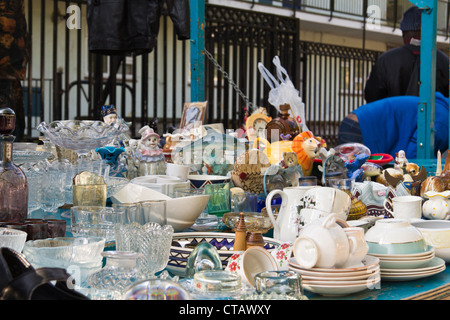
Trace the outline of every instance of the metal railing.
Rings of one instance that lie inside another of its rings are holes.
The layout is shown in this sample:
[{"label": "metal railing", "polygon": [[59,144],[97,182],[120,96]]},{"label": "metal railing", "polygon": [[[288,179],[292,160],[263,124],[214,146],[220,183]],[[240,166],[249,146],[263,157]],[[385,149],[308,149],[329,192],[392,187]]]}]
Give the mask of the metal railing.
[{"label": "metal railing", "polygon": [[[105,103],[114,104],[121,116],[132,123],[132,135],[136,136],[138,129],[157,118],[161,135],[173,126],[178,126],[185,102],[190,102],[189,56],[189,41],[178,41],[171,21],[165,14],[161,18],[157,46],[151,53],[135,57],[111,57],[89,53],[87,46],[87,27],[85,23],[86,0],[25,0],[28,24],[32,42],[32,56],[28,68],[27,78],[23,83],[29,96],[39,93],[26,101],[27,118],[26,139],[32,140],[37,138],[36,123],[64,119],[100,119],[100,106]],[[334,144],[337,126],[346,114],[362,103],[361,88],[376,57],[380,52],[301,41],[299,23],[296,18],[220,6],[206,5],[205,47],[223,71],[221,72],[211,59],[205,59],[205,89],[208,106],[206,122],[210,123],[221,122],[226,129],[237,129],[244,124],[245,110],[249,101],[259,107],[265,107],[273,118],[277,116],[275,108],[268,103],[269,88],[258,71],[257,65],[260,61],[273,72],[272,58],[277,54],[306,105],[308,126],[317,134]],[[67,29],[65,22],[69,15],[65,9],[70,5],[80,6],[82,22],[80,29]],[[242,94],[224,77],[223,70],[240,90]],[[39,113],[32,113],[39,103]]]}]

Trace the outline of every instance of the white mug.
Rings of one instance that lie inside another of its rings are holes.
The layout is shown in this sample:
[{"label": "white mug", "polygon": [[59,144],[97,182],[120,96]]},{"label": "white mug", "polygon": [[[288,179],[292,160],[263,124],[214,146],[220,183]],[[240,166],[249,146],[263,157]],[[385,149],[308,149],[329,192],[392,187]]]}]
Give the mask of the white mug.
[{"label": "white mug", "polygon": [[364,228],[360,227],[349,227],[343,229],[345,232],[349,240],[349,256],[344,266],[346,268],[350,268],[363,266],[362,261],[368,252],[369,248],[365,240]]},{"label": "white mug", "polygon": [[318,188],[314,188],[309,190],[305,192],[304,198],[311,200],[312,208],[322,211],[330,213],[336,213],[338,218],[343,220],[347,220],[348,213],[351,205],[351,199],[349,195],[345,192],[339,189],[328,187],[322,187]]},{"label": "white mug", "polygon": [[[398,196],[391,199],[393,200],[385,199],[384,204],[384,208],[390,213],[391,213],[394,218],[407,220],[409,221],[417,219],[421,219],[422,215],[422,198],[418,196],[407,195],[409,196]],[[387,206],[388,201],[393,209],[394,210],[390,210]]]},{"label": "white mug", "polygon": [[171,163],[167,163],[166,171],[166,175],[170,176],[174,176],[179,178],[181,182],[184,182],[188,180],[189,170],[190,172],[190,166]]}]

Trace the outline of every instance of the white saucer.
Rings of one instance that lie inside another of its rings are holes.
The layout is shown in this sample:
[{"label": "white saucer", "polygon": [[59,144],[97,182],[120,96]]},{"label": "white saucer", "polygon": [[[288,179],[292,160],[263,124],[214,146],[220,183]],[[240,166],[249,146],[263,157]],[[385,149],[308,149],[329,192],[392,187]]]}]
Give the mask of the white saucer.
[{"label": "white saucer", "polygon": [[421,267],[413,268],[401,268],[403,269],[398,268],[388,269],[390,268],[385,268],[381,267],[381,271],[384,272],[399,273],[410,272],[414,272],[418,273],[419,272],[423,272],[432,270],[445,266],[445,262],[442,258],[435,257],[429,261]]},{"label": "white saucer", "polygon": [[303,278],[313,277],[326,278],[346,278],[363,277],[367,278],[375,273],[380,272],[380,268],[379,265],[359,271],[349,272],[317,272],[309,270],[301,269],[295,267],[289,264],[289,269],[290,269],[301,274]]},{"label": "white saucer", "polygon": [[442,267],[437,269],[429,272],[408,274],[381,274],[381,278],[384,280],[399,281],[407,281],[419,279],[435,275],[445,270],[445,266]]},{"label": "white saucer", "polygon": [[382,270],[387,269],[414,269],[422,267],[426,265],[436,257],[429,257],[429,258],[421,260],[401,261],[397,261],[380,259],[379,263]]},{"label": "white saucer", "polygon": [[380,284],[381,280],[371,283],[367,283],[354,285],[329,285],[307,284],[303,284],[303,288],[308,291],[324,296],[344,296],[363,291],[368,290],[380,289]]},{"label": "white saucer", "polygon": [[312,268],[308,269],[304,268],[298,264],[295,258],[296,257],[291,257],[288,261],[289,265],[297,269],[302,270],[307,270],[315,272],[329,272],[333,273],[338,272],[348,272],[353,273],[351,272],[361,271],[373,268],[379,264],[379,258],[373,256],[367,255],[366,256],[362,261],[363,265],[359,267],[347,268]]}]

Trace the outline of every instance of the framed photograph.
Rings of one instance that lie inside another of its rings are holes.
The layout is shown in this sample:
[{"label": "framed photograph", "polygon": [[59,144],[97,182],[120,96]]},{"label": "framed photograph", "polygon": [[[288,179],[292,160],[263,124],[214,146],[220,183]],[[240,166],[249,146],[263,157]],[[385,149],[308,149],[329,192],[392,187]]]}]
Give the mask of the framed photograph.
[{"label": "framed photograph", "polygon": [[207,101],[203,102],[197,102],[185,103],[182,116],[180,125],[180,129],[190,129],[200,127],[203,123],[206,113]]}]

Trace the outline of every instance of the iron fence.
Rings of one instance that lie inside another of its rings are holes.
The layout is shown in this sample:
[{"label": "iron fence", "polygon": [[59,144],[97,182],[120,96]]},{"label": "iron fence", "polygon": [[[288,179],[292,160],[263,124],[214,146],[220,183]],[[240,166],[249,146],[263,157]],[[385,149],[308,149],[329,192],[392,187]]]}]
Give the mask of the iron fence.
[{"label": "iron fence", "polygon": [[[38,122],[65,119],[100,119],[100,106],[105,103],[114,104],[121,116],[132,123],[132,135],[136,135],[138,129],[157,118],[161,134],[180,123],[184,102],[190,102],[189,53],[189,41],[177,41],[172,23],[165,13],[161,19],[157,45],[151,53],[139,56],[104,56],[90,53],[87,47],[86,0],[26,0],[27,19],[32,43],[32,57],[28,67],[27,78],[24,82],[27,124],[25,135],[28,140],[36,139],[39,135],[35,128]],[[254,106],[266,108],[272,117],[277,116],[275,108],[268,103],[269,88],[256,67],[261,61],[270,71],[275,72],[272,62],[274,55],[278,56],[306,105],[306,122],[314,133],[323,137],[332,145],[336,142],[337,126],[346,114],[364,102],[361,91],[372,64],[380,52],[301,41],[299,20],[294,18],[207,4],[205,10],[205,47],[213,59],[205,59],[205,91],[208,104],[207,123],[223,122],[225,128],[236,129],[243,125],[245,113],[249,100]],[[79,7],[82,20],[80,28],[70,29],[65,24],[72,13],[66,9],[72,5]]]}]

